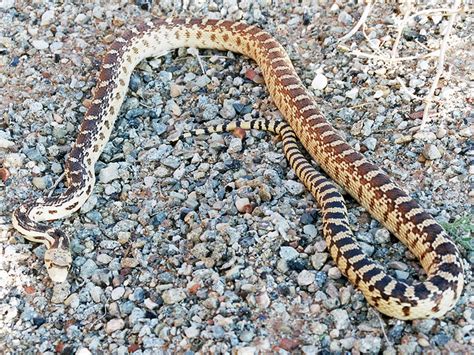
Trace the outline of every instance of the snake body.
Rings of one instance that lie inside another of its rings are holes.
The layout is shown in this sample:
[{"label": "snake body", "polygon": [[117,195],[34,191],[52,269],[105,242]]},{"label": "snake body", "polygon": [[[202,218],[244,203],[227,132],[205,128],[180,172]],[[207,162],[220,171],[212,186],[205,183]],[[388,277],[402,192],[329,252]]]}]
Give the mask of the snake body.
[{"label": "snake body", "polygon": [[[47,246],[45,261],[51,280],[60,282],[65,280],[72,260],[69,250],[69,237],[59,229],[52,228],[40,222],[67,217],[79,209],[91,194],[95,183],[94,166],[108,140],[127,90],[131,73],[136,65],[144,58],[161,55],[178,47],[193,47],[233,51],[252,58],[260,67],[271,97],[289,124],[274,131],[283,137],[285,154],[299,177],[316,198],[323,215],[323,230],[329,252],[342,273],[364,294],[368,302],[384,314],[401,319],[441,317],[455,305],[462,292],[464,276],[460,253],[441,226],[383,172],[345,142],[336,132],[320,112],[315,102],[298,77],[285,50],[270,34],[253,25],[225,20],[175,19],[158,19],[135,27],[116,39],[104,56],[93,98],[80,127],[78,135],[65,163],[67,189],[58,196],[40,198],[23,204],[12,215],[13,226],[32,241],[43,243]],[[348,192],[378,220],[400,239],[419,260],[427,275],[426,281],[411,283],[400,281],[387,274],[384,269],[366,256],[357,244],[350,230],[344,202],[334,185],[312,167],[296,146],[297,139],[328,175]]]}]

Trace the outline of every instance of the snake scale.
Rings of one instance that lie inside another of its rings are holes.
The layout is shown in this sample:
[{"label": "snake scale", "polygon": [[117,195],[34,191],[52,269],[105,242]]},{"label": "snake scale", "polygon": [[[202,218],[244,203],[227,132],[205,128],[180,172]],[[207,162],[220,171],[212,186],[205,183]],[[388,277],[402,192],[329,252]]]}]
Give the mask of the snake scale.
[{"label": "snake scale", "polygon": [[[461,258],[458,250],[441,226],[383,172],[350,146],[339,136],[321,113],[312,97],[303,85],[283,47],[268,33],[253,25],[225,20],[195,19],[157,19],[135,27],[114,40],[104,57],[91,103],[81,124],[77,138],[65,162],[67,189],[58,196],[40,198],[25,203],[15,210],[12,217],[14,227],[32,241],[45,244],[47,248],[44,259],[51,280],[58,282],[64,281],[71,266],[70,239],[64,232],[40,222],[67,217],[80,208],[91,194],[95,183],[94,166],[110,136],[116,118],[127,91],[131,72],[143,58],[162,55],[175,48],[191,47],[233,51],[252,58],[260,67],[272,98],[288,123],[254,122],[246,126],[270,130],[282,136],[285,154],[297,175],[316,198],[323,216],[323,230],[329,252],[340,270],[365,296],[368,302],[384,314],[401,319],[441,317],[455,305],[463,290],[464,274]],[[323,170],[357,200],[375,218],[402,241],[419,260],[427,275],[425,281],[410,283],[398,280],[386,273],[383,268],[365,255],[355,241],[350,229],[344,201],[332,182],[315,170],[299,151],[298,140]],[[234,127],[220,127],[229,130]]]}]

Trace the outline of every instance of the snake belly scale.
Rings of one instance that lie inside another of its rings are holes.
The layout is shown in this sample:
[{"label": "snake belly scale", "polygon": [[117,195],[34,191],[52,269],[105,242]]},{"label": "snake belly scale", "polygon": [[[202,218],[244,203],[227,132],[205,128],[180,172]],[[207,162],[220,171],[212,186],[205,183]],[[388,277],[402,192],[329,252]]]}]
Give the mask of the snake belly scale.
[{"label": "snake belly scale", "polygon": [[[298,77],[285,50],[270,34],[253,25],[225,20],[177,19],[158,19],[135,27],[115,40],[104,57],[93,97],[79,130],[78,136],[65,162],[67,189],[59,196],[45,197],[27,202],[14,211],[11,223],[29,240],[46,244],[45,263],[52,281],[65,281],[72,259],[69,249],[70,238],[64,232],[40,222],[65,218],[79,209],[91,194],[95,183],[94,166],[110,136],[116,118],[127,91],[131,73],[136,65],[144,58],[161,55],[178,47],[191,47],[233,51],[252,58],[261,68],[266,84],[273,100],[289,124],[285,154],[298,175],[315,197],[323,213],[323,230],[330,254],[341,271],[364,295],[368,302],[384,314],[401,319],[440,317],[453,307],[461,295],[464,279],[462,261],[458,250],[441,226],[401,189],[395,185],[385,173],[348,145],[336,132],[320,112],[315,102]],[[314,170],[294,146],[293,140],[299,141],[323,170],[357,200],[373,216],[402,241],[419,260],[427,274],[426,281],[409,283],[398,280],[387,274],[384,269],[366,256],[355,242],[349,227],[344,203],[334,186]]]}]

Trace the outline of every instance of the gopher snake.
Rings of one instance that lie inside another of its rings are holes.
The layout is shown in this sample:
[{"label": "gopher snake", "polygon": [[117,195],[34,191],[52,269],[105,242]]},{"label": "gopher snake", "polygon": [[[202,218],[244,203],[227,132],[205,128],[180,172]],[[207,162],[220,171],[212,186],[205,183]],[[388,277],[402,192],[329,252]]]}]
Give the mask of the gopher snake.
[{"label": "gopher snake", "polygon": [[[299,177],[316,198],[323,215],[323,229],[329,252],[339,268],[358,289],[362,291],[368,302],[384,314],[403,319],[440,317],[455,305],[462,292],[464,276],[461,259],[457,248],[440,226],[380,170],[347,144],[335,131],[319,111],[314,100],[303,86],[282,46],[268,33],[255,26],[223,20],[166,19],[139,25],[116,39],[104,57],[91,104],[80,127],[79,133],[65,164],[67,190],[58,196],[41,198],[21,205],[12,215],[13,226],[32,241],[46,244],[45,263],[52,281],[60,282],[65,280],[72,261],[69,249],[70,239],[63,232],[38,222],[67,217],[79,209],[91,194],[95,181],[94,166],[107,142],[127,90],[132,69],[144,58],[161,55],[178,47],[191,47],[227,50],[243,54],[255,60],[261,69],[270,94],[290,126],[254,122],[253,126],[274,131],[283,137],[285,154]],[[363,253],[351,233],[343,200],[332,183],[313,169],[295,145],[297,139],[331,178],[341,185],[365,208],[399,238],[420,261],[427,274],[426,281],[410,284],[396,280]]]}]

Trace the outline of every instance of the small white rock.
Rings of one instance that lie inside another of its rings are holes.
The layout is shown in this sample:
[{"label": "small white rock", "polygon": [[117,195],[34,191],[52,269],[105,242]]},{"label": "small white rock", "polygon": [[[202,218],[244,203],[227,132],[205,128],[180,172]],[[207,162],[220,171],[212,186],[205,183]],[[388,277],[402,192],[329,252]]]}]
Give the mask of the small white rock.
[{"label": "small white rock", "polygon": [[92,299],[95,303],[100,303],[101,301],[101,297],[103,293],[102,289],[100,287],[96,286],[93,286],[90,291],[90,295]]},{"label": "small white rock", "polygon": [[435,160],[441,158],[441,156],[442,156],[437,147],[433,144],[427,144],[423,150],[423,156],[428,160]]},{"label": "small white rock", "polygon": [[341,271],[336,267],[331,267],[328,271],[328,277],[330,277],[332,279],[337,279],[341,278]]},{"label": "small white rock", "polygon": [[297,195],[302,194],[305,190],[305,188],[303,184],[299,182],[292,180],[288,180],[284,182],[284,183],[285,188],[293,195]]},{"label": "small white rock", "polygon": [[369,150],[374,151],[377,143],[377,139],[372,137],[368,137],[362,142]]},{"label": "small white rock", "polygon": [[384,93],[382,90],[377,90],[374,94],[374,98],[377,99],[383,97]]},{"label": "small white rock", "polygon": [[112,300],[116,301],[117,300],[121,298],[124,294],[125,292],[125,288],[121,286],[112,290],[111,295]]},{"label": "small white rock", "polygon": [[118,318],[114,318],[107,322],[106,327],[105,329],[107,334],[110,334],[118,330],[120,330],[124,328],[125,324],[124,320]]},{"label": "small white rock", "polygon": [[54,10],[46,10],[41,17],[41,26],[47,26],[51,24],[53,19],[54,19]]},{"label": "small white rock", "polygon": [[49,46],[48,42],[47,42],[43,40],[33,40],[32,43],[33,47],[38,50],[44,50],[48,48]]},{"label": "small white rock", "polygon": [[242,151],[242,140],[236,137],[235,137],[231,139],[228,149],[227,150],[228,154],[237,153],[241,151]]},{"label": "small white rock", "polygon": [[197,327],[193,326],[187,328],[186,327],[184,331],[186,336],[186,337],[190,338],[194,338],[199,336],[200,332],[200,331]]},{"label": "small white rock", "polygon": [[7,149],[15,144],[13,143],[15,142],[10,141],[6,139],[0,138],[0,149]]},{"label": "small white rock", "polygon": [[109,183],[109,182],[119,178],[120,177],[119,170],[120,166],[119,163],[110,163],[104,168],[100,171],[99,175],[99,179],[101,183]]},{"label": "small white rock", "polygon": [[328,82],[328,80],[323,74],[319,73],[318,73],[313,80],[311,84],[311,87],[316,90],[322,90],[327,86]]},{"label": "small white rock", "polygon": [[317,228],[312,224],[308,224],[303,227],[303,232],[309,236],[314,238],[315,237],[317,236]]},{"label": "small white rock", "polygon": [[359,89],[356,87],[352,89],[347,92],[346,92],[345,96],[351,99],[355,99],[358,95]]},{"label": "small white rock", "polygon": [[86,348],[82,347],[80,348],[76,351],[75,355],[90,355],[92,354],[90,350]]},{"label": "small white rock", "polygon": [[250,202],[248,198],[237,198],[235,202],[235,205],[238,211],[242,213],[248,212],[247,211],[248,207],[250,204]]},{"label": "small white rock", "polygon": [[300,255],[299,254],[293,247],[283,246],[282,246],[279,253],[281,258],[282,258],[285,260],[291,260],[296,258]]},{"label": "small white rock", "polygon": [[322,252],[316,252],[315,254],[311,256],[310,261],[311,259],[311,263],[314,269],[319,270],[323,267],[328,258],[328,253]]},{"label": "small white rock", "polygon": [[302,270],[298,275],[297,279],[298,285],[303,286],[307,286],[311,284],[315,281],[315,275],[312,271],[306,270]]},{"label": "small white rock", "polygon": [[184,290],[180,288],[176,288],[172,289],[169,289],[164,291],[162,295],[162,296],[164,303],[169,304],[173,304],[178,303],[185,299],[186,298],[186,294]]},{"label": "small white rock", "polygon": [[77,15],[74,21],[75,21],[75,23],[79,24],[83,24],[87,22],[88,18],[85,14],[81,13]]}]

